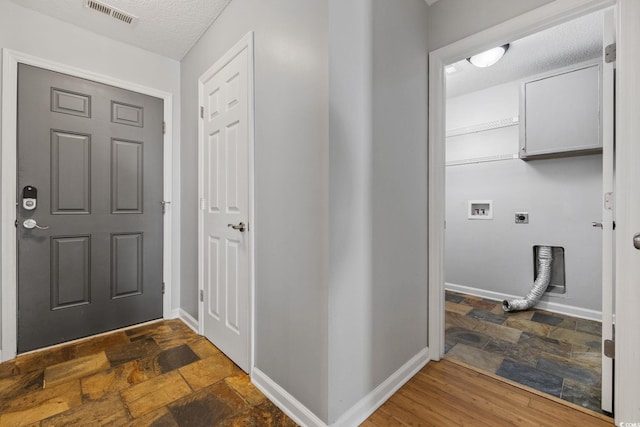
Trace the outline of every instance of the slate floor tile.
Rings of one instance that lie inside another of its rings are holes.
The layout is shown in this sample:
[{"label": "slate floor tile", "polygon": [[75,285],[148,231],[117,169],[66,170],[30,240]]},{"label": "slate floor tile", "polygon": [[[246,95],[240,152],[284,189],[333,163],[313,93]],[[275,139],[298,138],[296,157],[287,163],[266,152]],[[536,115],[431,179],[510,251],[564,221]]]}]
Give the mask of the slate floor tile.
[{"label": "slate floor tile", "polygon": [[164,407],[148,413],[140,417],[136,418],[132,421],[128,423],[124,424],[124,426],[129,427],[178,427],[177,423],[170,412],[167,407]]},{"label": "slate floor tile", "polygon": [[496,372],[497,375],[504,377],[535,389],[552,395],[557,397],[561,396],[563,381],[562,377],[534,368],[528,365],[521,364],[510,359],[505,359],[500,367]]},{"label": "slate floor tile", "polygon": [[465,329],[459,328],[453,327],[455,328],[450,328],[446,331],[445,340],[448,344],[454,345],[460,343],[466,344],[470,346],[478,348],[482,348],[488,343],[491,338],[483,333]]},{"label": "slate floor tile", "polygon": [[572,346],[570,343],[564,342],[553,338],[543,337],[524,332],[523,332],[519,340],[518,344],[528,349],[533,352],[543,352],[567,358],[571,356]]},{"label": "slate floor tile", "polygon": [[[554,395],[592,410],[599,412],[600,401],[601,361],[600,351],[601,323],[593,321],[581,319],[537,309],[517,312],[504,312],[499,303],[488,312],[499,317],[491,318],[483,313],[483,302],[492,302],[473,297],[464,298],[462,294],[454,294],[453,298],[449,297],[446,304],[445,321],[446,328],[445,343],[446,357],[462,361],[467,364],[489,372],[495,372],[513,380]],[[491,339],[481,348],[483,342],[472,332],[479,332]],[[472,307],[467,316],[458,307]],[[503,324],[496,323],[501,317],[505,319]],[[486,354],[494,355],[488,358],[480,357]],[[476,307],[469,305],[466,301],[471,301]],[[497,359],[499,366],[494,368]],[[461,299],[462,303],[453,303]],[[518,374],[517,369],[523,370]]]},{"label": "slate floor tile", "polygon": [[199,358],[203,359],[220,353],[220,350],[205,338],[201,336],[189,341],[188,345]]},{"label": "slate floor tile", "polygon": [[553,315],[537,312],[536,311],[531,318],[531,320],[535,322],[544,323],[552,326],[556,326],[561,323],[565,319]]},{"label": "slate floor tile", "polygon": [[457,314],[465,315],[470,312],[473,308],[473,307],[466,305],[453,303],[448,301],[445,301],[445,311],[448,312],[459,313]]},{"label": "slate floor tile", "polygon": [[32,371],[22,375],[17,375],[3,379],[0,379],[0,413],[7,402],[20,396],[30,392],[42,389],[44,380],[44,374],[43,369],[39,371]]},{"label": "slate floor tile", "polygon": [[51,365],[64,362],[73,359],[75,355],[74,347],[69,346],[64,346],[41,352],[36,352],[17,357],[15,364],[21,374],[24,374],[36,370],[42,370]]},{"label": "slate floor tile", "polygon": [[520,330],[506,326],[492,323],[488,322],[481,322],[473,329],[476,331],[482,332],[494,338],[495,338],[515,343],[517,343],[522,333]]},{"label": "slate floor tile", "polygon": [[57,415],[43,420],[41,424],[42,427],[59,426],[75,426],[106,425],[111,423],[121,425],[129,421],[127,413],[118,394],[110,394],[103,399],[91,402],[81,405]]},{"label": "slate floor tile", "polygon": [[447,312],[445,318],[446,328],[454,327],[458,327],[467,329],[471,330],[475,328],[480,322],[479,320],[467,316],[452,312]]},{"label": "slate floor tile", "polygon": [[454,345],[450,344],[446,342],[445,343],[445,353],[447,353],[452,349]]},{"label": "slate floor tile", "polygon": [[200,360],[200,359],[189,346],[185,345],[174,347],[160,352],[157,356],[157,363],[160,373],[165,373],[182,367]]},{"label": "slate floor tile", "polygon": [[448,357],[478,368],[488,372],[495,373],[496,371],[501,365],[504,359],[505,358],[496,354],[463,344],[464,343],[458,343],[447,353]]},{"label": "slate floor tile", "polygon": [[[178,319],[147,324],[52,349],[35,352],[4,363],[0,363],[0,427],[22,425],[31,427],[54,426],[94,426],[164,427],[217,425],[240,426],[292,426],[296,424],[269,401],[252,383],[247,375],[205,338],[196,334]],[[478,320],[467,318],[466,324],[474,324]],[[46,370],[48,385],[44,388]]]},{"label": "slate floor tile", "polygon": [[0,412],[0,426],[28,425],[61,413],[80,405],[82,402],[79,380],[73,380],[45,389],[41,389],[24,394],[15,399],[9,401],[5,404]]},{"label": "slate floor tile", "polygon": [[578,405],[596,412],[602,412],[600,398],[600,389],[588,386],[582,383],[569,379],[565,379],[564,381],[561,398]]},{"label": "slate floor tile", "polygon": [[191,394],[192,390],[182,378],[177,371],[173,371],[161,376],[153,378],[145,382],[133,386],[121,392],[121,395],[132,417],[140,417],[163,406],[167,405],[180,398]]},{"label": "slate floor tile", "polygon": [[224,380],[228,386],[234,390],[238,394],[247,402],[252,405],[256,404],[265,400],[266,399],[265,395],[256,388],[252,383],[248,375],[247,376],[244,372],[237,375],[226,377]]},{"label": "slate floor tile", "polygon": [[223,382],[201,390],[177,401],[167,407],[180,427],[194,426],[192,427],[217,425],[222,420],[239,411],[245,405],[241,398]]},{"label": "slate floor tile", "polygon": [[148,337],[145,337],[126,344],[120,345],[110,348],[105,351],[106,355],[112,366],[116,366],[122,364],[135,360],[147,357],[154,356],[162,350],[153,339]]},{"label": "slate floor tile", "polygon": [[566,329],[560,328],[554,328],[549,333],[549,337],[575,344],[584,345],[591,348],[598,349],[601,347],[601,337],[595,335],[582,332],[571,331]]},{"label": "slate floor tile", "polygon": [[194,391],[211,385],[220,381],[226,377],[239,373],[240,371],[225,355],[221,353],[185,366],[179,369],[180,373]]},{"label": "slate floor tile", "polygon": [[15,360],[11,360],[3,363],[0,363],[0,380],[14,376],[19,374],[19,370],[15,364]]},{"label": "slate floor tile", "polygon": [[518,317],[512,316],[508,316],[505,322],[505,325],[526,332],[540,336],[547,336],[552,327],[549,325],[533,321]]},{"label": "slate floor tile", "polygon": [[600,337],[602,336],[602,323],[594,321],[585,319],[577,319],[577,323],[576,332],[582,332],[594,335]]},{"label": "slate floor tile", "polygon": [[104,371],[110,368],[110,364],[104,352],[101,352],[96,354],[73,359],[65,362],[47,367],[44,372],[43,388],[51,387],[60,383],[94,374],[98,372]]},{"label": "slate floor tile", "polygon": [[496,307],[497,303],[494,301],[489,301],[481,299],[471,298],[465,298],[460,304],[468,305],[472,307],[487,311],[491,311]]},{"label": "slate floor tile", "polygon": [[223,421],[218,425],[222,427],[255,426],[268,426],[291,427],[295,427],[298,425],[277,409],[273,403],[269,402],[265,402],[265,403],[255,406],[250,407],[241,413],[233,416]]},{"label": "slate floor tile", "polygon": [[480,320],[486,321],[497,324],[503,324],[507,318],[503,315],[493,313],[489,311],[477,308],[475,308],[466,315],[469,317],[474,318]]},{"label": "slate floor tile", "polygon": [[572,363],[568,359],[564,362],[557,360],[552,360],[544,358],[540,358],[537,364],[537,368],[543,371],[551,373],[562,377],[569,378],[589,386],[595,387],[601,385],[601,377],[594,372],[590,370]]},{"label": "slate floor tile", "polygon": [[465,298],[465,296],[458,294],[450,292],[446,292],[445,295],[445,301],[448,301],[454,303],[458,303],[462,302]]},{"label": "slate floor tile", "polygon": [[485,351],[501,356],[505,358],[509,358],[523,364],[526,364],[531,366],[535,366],[540,355],[540,352],[534,351],[524,346],[508,341],[492,338],[484,348]]},{"label": "slate floor tile", "polygon": [[142,369],[139,361],[135,360],[82,379],[81,380],[81,387],[84,400],[97,400],[108,394],[118,392],[127,388],[133,385],[141,383],[149,379],[144,370]]}]

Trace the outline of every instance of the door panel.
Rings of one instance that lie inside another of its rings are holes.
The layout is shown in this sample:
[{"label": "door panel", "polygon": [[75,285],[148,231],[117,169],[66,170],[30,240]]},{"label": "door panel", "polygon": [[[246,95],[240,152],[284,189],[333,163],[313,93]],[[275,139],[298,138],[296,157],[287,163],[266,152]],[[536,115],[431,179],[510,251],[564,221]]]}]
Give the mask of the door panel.
[{"label": "door panel", "polygon": [[249,310],[250,250],[249,227],[242,229],[230,227],[241,223],[248,224],[249,214],[249,57],[247,46],[221,62],[217,69],[201,80],[201,97],[203,109],[201,125],[201,172],[200,176],[202,201],[200,239],[202,288],[204,293],[203,327],[205,335],[241,368],[248,372],[249,366]]},{"label": "door panel", "polygon": [[[70,76],[20,64],[18,72],[18,231],[18,353],[162,317],[162,189],[163,139],[162,134],[163,100]],[[22,189],[29,184],[38,190],[36,209],[28,211],[22,207]],[[44,228],[24,228],[23,221],[33,219]]]}]

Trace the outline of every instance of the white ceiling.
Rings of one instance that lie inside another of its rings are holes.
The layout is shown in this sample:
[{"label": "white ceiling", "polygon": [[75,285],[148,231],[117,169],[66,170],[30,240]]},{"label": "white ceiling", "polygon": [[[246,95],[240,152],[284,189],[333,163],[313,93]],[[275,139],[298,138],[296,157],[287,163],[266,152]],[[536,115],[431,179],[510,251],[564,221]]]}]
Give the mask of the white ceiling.
[{"label": "white ceiling", "polygon": [[602,47],[602,26],[603,12],[600,11],[512,42],[509,49],[503,58],[496,65],[486,68],[476,68],[465,60],[453,64],[458,71],[453,74],[447,75],[447,97],[452,97],[535,75],[595,58],[601,55]]},{"label": "white ceiling", "polygon": [[125,23],[85,7],[83,0],[9,0],[19,5],[34,10],[107,37],[145,49],[176,60],[181,60],[231,0],[100,0],[101,2],[138,17],[137,21],[132,24]]}]

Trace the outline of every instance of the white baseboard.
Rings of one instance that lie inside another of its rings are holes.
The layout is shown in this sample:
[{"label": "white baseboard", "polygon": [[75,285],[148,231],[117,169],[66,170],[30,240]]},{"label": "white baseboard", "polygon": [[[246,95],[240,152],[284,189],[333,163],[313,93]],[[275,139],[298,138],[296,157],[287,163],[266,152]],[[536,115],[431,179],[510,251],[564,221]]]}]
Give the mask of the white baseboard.
[{"label": "white baseboard", "polygon": [[303,404],[296,399],[259,369],[254,367],[252,370],[251,382],[261,391],[277,406],[295,422],[299,425],[307,427],[327,427],[327,425]]},{"label": "white baseboard", "polygon": [[427,347],[413,357],[371,392],[362,399],[336,420],[336,422],[331,424],[332,427],[347,427],[358,426],[363,422],[372,414],[398,390],[429,362],[429,351]]},{"label": "white baseboard", "polygon": [[[350,427],[359,425],[364,421],[401,387],[430,361],[428,348],[424,348],[382,383],[348,410],[334,422],[329,425],[333,427]],[[256,367],[252,372],[252,382],[259,389],[284,412],[298,424],[307,427],[328,427],[328,425],[319,418],[310,410]]]},{"label": "white baseboard", "polygon": [[[602,313],[599,311],[578,307],[542,300],[537,303],[535,307],[543,310],[585,319],[598,321],[602,321]],[[445,289],[452,291],[493,300],[502,301],[517,298],[523,297],[491,291],[460,285],[449,283],[445,283]]]},{"label": "white baseboard", "polygon": [[181,308],[174,311],[176,311],[177,312],[175,318],[179,318],[197,334],[199,334],[199,324],[197,320],[192,316],[184,310]]}]

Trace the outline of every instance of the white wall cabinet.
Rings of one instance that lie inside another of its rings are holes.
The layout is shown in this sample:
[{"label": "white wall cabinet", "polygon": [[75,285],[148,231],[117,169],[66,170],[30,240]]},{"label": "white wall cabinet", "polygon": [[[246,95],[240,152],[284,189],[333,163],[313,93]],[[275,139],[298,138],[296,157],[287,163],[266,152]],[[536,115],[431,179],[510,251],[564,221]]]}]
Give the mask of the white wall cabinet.
[{"label": "white wall cabinet", "polygon": [[600,151],[602,147],[601,112],[601,65],[596,63],[540,77],[523,82],[521,89],[521,105],[520,158],[555,157]]}]

